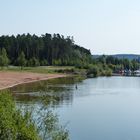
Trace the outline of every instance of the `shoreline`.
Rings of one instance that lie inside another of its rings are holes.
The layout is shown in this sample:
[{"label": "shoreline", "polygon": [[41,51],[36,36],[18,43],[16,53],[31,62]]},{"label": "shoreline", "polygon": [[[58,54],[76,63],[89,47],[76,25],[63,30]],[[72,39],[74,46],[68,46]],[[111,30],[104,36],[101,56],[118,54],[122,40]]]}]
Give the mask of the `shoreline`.
[{"label": "shoreline", "polygon": [[[31,83],[41,81],[52,79],[59,78],[67,77],[69,75],[65,74],[41,74],[37,73],[23,72],[0,72],[0,91],[3,90],[11,88],[19,85]],[[32,76],[28,77],[26,76],[30,75]],[[11,76],[12,77],[9,77],[9,73]],[[12,78],[14,77],[13,76],[18,76],[16,77]],[[5,82],[4,83],[4,84],[1,83]],[[21,74],[21,78],[20,76]]]},{"label": "shoreline", "polygon": [[[66,77],[71,75],[69,74],[44,74],[29,72],[14,72],[6,71],[8,72],[4,71],[5,72],[0,71],[0,91],[3,90],[7,89],[20,85],[25,84],[32,83],[40,81],[43,81],[51,79],[61,78]],[[120,74],[113,73],[112,76],[124,77],[124,75],[120,75]],[[138,76],[133,76],[134,77],[140,77]],[[131,76],[129,76],[129,77],[133,77]]]}]

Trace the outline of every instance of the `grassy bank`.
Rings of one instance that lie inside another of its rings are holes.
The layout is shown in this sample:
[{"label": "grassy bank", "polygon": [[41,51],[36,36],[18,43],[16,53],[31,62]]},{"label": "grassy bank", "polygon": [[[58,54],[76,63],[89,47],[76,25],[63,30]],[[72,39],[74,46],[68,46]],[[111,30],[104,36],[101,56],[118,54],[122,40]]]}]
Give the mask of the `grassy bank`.
[{"label": "grassy bank", "polygon": [[32,114],[33,116],[32,111],[25,110],[18,108],[17,110],[16,104],[12,97],[10,92],[8,91],[1,91],[0,94],[0,139],[3,140],[68,140],[69,138],[67,130],[63,129],[63,127],[59,125],[57,116],[52,113],[54,112],[48,111],[40,117],[39,116],[37,120],[34,120]]},{"label": "grassy bank", "polygon": [[14,71],[27,72],[42,73],[58,73],[59,71],[63,71],[61,72],[65,71],[69,71],[75,68],[72,66],[46,66],[32,67],[24,67],[21,71],[21,67],[15,66],[7,66],[9,67],[4,67],[0,69],[0,71]]},{"label": "grassy bank", "polygon": [[102,65],[96,65],[91,64],[84,66],[85,65],[79,66],[47,66],[31,67],[24,67],[21,71],[21,67],[15,66],[3,67],[0,71],[6,71],[23,72],[31,72],[35,73],[50,74],[56,74],[61,73],[76,75],[80,75],[90,77],[107,76],[112,76],[112,69],[106,66]]}]

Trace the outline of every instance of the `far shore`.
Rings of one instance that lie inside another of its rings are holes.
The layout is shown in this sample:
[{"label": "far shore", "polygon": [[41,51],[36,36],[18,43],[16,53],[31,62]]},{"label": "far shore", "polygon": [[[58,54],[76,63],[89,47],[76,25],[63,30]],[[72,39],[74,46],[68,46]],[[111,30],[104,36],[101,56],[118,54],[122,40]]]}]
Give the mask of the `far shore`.
[{"label": "far shore", "polygon": [[63,74],[43,74],[28,72],[15,72],[1,71],[0,74],[0,90],[8,89],[9,88],[19,85],[23,84],[28,83],[39,81],[51,79],[58,78],[60,78],[68,76],[69,75]]}]

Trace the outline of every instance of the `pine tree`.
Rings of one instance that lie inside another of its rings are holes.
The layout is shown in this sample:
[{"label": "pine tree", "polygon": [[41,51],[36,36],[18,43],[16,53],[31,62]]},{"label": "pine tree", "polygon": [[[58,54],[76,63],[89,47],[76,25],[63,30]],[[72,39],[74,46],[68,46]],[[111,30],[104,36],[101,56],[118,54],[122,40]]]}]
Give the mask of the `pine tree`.
[{"label": "pine tree", "polygon": [[0,65],[1,67],[8,66],[9,62],[8,56],[5,48],[2,48],[2,49],[0,53]]}]

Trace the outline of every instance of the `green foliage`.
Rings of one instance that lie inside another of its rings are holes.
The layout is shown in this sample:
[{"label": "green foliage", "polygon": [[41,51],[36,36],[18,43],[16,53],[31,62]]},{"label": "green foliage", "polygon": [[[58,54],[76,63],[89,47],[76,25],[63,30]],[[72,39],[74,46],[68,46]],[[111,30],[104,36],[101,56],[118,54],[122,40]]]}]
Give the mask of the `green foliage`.
[{"label": "green foliage", "polygon": [[69,140],[69,135],[67,130],[63,127],[59,125],[59,121],[57,115],[54,115],[52,111],[47,111],[47,113],[43,114],[41,114],[41,111],[37,112],[41,115],[40,116],[37,120],[32,118],[32,111],[24,110],[26,111],[21,110],[16,108],[16,105],[9,91],[1,91],[0,94],[0,140]]},{"label": "green foliage", "polygon": [[[95,62],[96,60],[95,64],[99,65],[98,64],[102,65],[104,70],[106,70],[105,66],[104,68],[105,64],[108,68],[107,67],[108,71],[107,69],[107,75],[110,75],[111,71],[115,72],[113,73],[118,73],[123,70],[129,70],[134,71],[139,69],[140,68],[140,64],[139,60],[134,60],[136,59],[132,60],[124,59],[119,59],[115,57],[111,56],[106,56],[104,55],[94,60]],[[106,75],[106,72],[103,74]]]},{"label": "green foliage", "polygon": [[53,60],[52,63],[54,66],[61,66],[62,64],[62,63],[61,59],[57,59],[59,60]]},{"label": "green foliage", "polygon": [[109,68],[106,72],[106,76],[112,76],[112,70],[110,69]]},{"label": "green foliage", "polygon": [[48,65],[48,61],[46,59],[42,59],[44,60],[41,60],[40,65],[43,66],[47,66]]},{"label": "green foliage", "polygon": [[21,65],[21,70],[25,65],[26,67],[26,60],[24,52],[21,52],[17,59],[17,62],[20,67]]},{"label": "green foliage", "polygon": [[97,77],[99,74],[99,70],[97,66],[95,65],[91,65],[90,68],[89,68],[87,73],[88,77]]},{"label": "green foliage", "polygon": [[37,130],[32,120],[31,119],[30,114],[31,113],[27,112],[23,115],[20,114],[22,114],[20,110],[17,110],[14,102],[11,96],[10,97],[10,92],[6,91],[1,91],[0,94],[0,139],[3,140],[40,140],[40,139],[38,135]]},{"label": "green foliage", "polygon": [[107,66],[109,65],[103,64],[99,63],[101,64],[96,64],[92,65],[94,64],[89,64],[87,67],[87,76],[90,77],[105,76],[111,76],[112,74],[112,69]]},{"label": "green foliage", "polygon": [[55,114],[51,111],[49,109],[46,115],[42,115],[41,118],[42,119],[38,118],[40,119],[38,120],[43,120],[43,123],[40,123],[39,121],[40,127],[39,125],[39,130],[42,138],[44,139],[42,140],[69,140],[69,134],[67,130],[62,126],[60,126],[59,122],[58,117],[57,115],[53,115]]},{"label": "green foliage", "polygon": [[[82,47],[75,44],[72,37],[68,37],[64,38],[64,36],[58,34],[50,35],[52,34],[47,34],[40,36],[33,35],[27,34],[28,35],[22,34],[24,35],[10,36],[1,36],[0,39],[0,48],[5,48],[8,53],[8,56],[11,61],[11,64],[14,65],[20,65],[26,64],[20,61],[20,63],[18,62],[15,63],[15,61],[21,54],[22,51],[25,55],[25,59],[30,62],[27,63],[28,66],[37,65],[39,64],[40,61],[41,65],[62,65],[64,66],[69,65],[67,66],[73,65],[73,67],[76,63],[75,59],[76,60],[80,61],[84,61],[86,62],[90,60],[91,59],[89,59],[91,55],[90,50],[88,50]],[[38,62],[35,61],[36,58]]]},{"label": "green foliage", "polygon": [[39,60],[34,57],[30,59],[27,63],[27,65],[33,67],[40,66],[40,64]]},{"label": "green foliage", "polygon": [[122,70],[130,70],[134,71],[138,69],[139,69],[140,65],[139,60],[133,60],[131,61],[127,59],[119,59],[115,57],[111,56],[106,56],[104,55],[98,58],[94,59],[92,59],[90,51],[82,47],[75,44],[73,38],[71,37],[65,37],[59,34],[55,34],[53,35],[45,33],[47,34],[40,36],[25,34],[14,36],[1,36],[0,39],[0,51],[1,49],[0,58],[0,65],[1,67],[6,66],[8,66],[10,59],[10,64],[13,65],[21,66],[21,69],[26,66],[31,67],[52,65],[57,66],[74,66],[79,69],[86,69],[90,74],[90,71],[94,71],[96,68],[92,70],[91,65],[98,67],[98,70],[97,75],[111,75],[113,71],[113,73],[117,73],[121,71]]},{"label": "green foliage", "polygon": [[2,50],[0,52],[0,65],[1,67],[6,66],[8,66],[9,62],[9,60],[7,54],[6,49],[2,48]]}]

